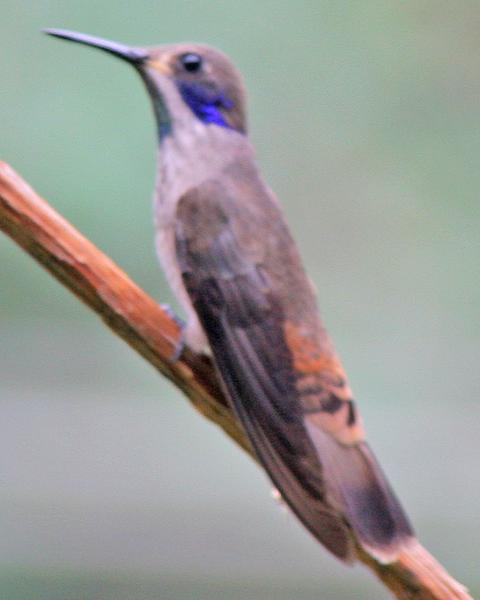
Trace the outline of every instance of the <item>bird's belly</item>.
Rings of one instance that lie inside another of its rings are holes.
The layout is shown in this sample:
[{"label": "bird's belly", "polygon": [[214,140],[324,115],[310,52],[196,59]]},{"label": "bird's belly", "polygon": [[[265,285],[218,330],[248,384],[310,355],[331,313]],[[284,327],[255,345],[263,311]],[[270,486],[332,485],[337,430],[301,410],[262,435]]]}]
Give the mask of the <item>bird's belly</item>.
[{"label": "bird's belly", "polygon": [[157,226],[156,237],[156,251],[172,291],[186,313],[187,320],[184,332],[184,342],[195,351],[204,353],[209,351],[208,341],[183,283],[182,275],[177,260],[175,248],[175,238],[173,226]]}]

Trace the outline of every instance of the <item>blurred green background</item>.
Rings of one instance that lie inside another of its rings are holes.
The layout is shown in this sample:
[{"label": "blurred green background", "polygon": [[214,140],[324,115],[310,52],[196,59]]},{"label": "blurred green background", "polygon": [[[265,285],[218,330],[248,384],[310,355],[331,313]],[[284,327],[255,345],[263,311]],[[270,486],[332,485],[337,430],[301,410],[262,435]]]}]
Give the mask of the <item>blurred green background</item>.
[{"label": "blurred green background", "polygon": [[[133,69],[99,52],[42,36],[41,27],[65,27],[137,45],[191,40],[218,46],[230,55],[244,74],[250,97],[250,130],[264,174],[281,199],[319,293],[324,318],[342,356],[364,415],[371,442],[410,514],[423,543],[474,593],[480,593],[479,495],[480,283],[479,211],[480,167],[480,3],[469,1],[371,2],[281,1],[58,1],[16,2],[2,0],[0,24],[0,158],[11,163],[34,187],[157,299],[173,303],[154,256],[151,199],[154,175],[154,127],[147,96]],[[389,596],[362,568],[348,569],[334,561],[295,521],[272,501],[266,476],[218,430],[195,414],[182,397],[6,237],[0,236],[0,596],[1,600],[286,599],[381,599]]]}]

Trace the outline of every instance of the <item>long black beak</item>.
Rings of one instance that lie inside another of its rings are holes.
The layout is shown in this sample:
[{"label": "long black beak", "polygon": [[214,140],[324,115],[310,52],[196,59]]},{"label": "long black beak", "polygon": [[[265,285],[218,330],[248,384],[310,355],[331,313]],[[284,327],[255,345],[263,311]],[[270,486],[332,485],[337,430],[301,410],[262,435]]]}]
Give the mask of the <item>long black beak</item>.
[{"label": "long black beak", "polygon": [[148,52],[143,49],[130,47],[116,42],[77,32],[58,29],[44,29],[43,31],[49,35],[91,46],[96,47],[123,59],[137,66],[139,66],[148,59]]}]

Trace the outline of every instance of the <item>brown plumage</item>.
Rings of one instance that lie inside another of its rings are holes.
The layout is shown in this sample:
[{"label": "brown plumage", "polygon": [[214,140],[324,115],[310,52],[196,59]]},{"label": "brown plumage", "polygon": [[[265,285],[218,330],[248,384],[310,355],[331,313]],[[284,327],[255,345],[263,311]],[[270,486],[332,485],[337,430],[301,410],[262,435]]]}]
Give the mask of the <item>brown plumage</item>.
[{"label": "brown plumage", "polygon": [[[234,129],[243,133],[247,133],[246,104],[246,96],[240,73],[234,69],[230,61],[223,53],[201,44],[176,44],[154,48],[149,51],[149,66],[174,78],[177,84],[192,84],[202,86],[213,91],[217,88],[217,82],[222,81],[222,92],[231,100],[232,106],[229,110],[220,108],[230,126]],[[196,54],[203,57],[204,66],[200,72],[190,72],[185,70],[178,58],[187,54]]]},{"label": "brown plumage", "polygon": [[261,179],[246,132],[245,96],[239,74],[224,55],[205,46],[185,44],[152,48],[132,48],[71,32],[53,31],[53,35],[100,47],[131,62],[137,68],[151,96],[160,136],[155,211],[158,252],[170,283],[188,313],[185,341],[196,349],[210,350],[227,394],[262,465],[294,513],[319,541],[341,560],[352,561],[354,536],[368,553],[385,562],[392,561],[413,543],[413,530],[364,438],[364,430],[345,374],[319,316],[315,295],[277,200]]},{"label": "brown plumage", "polygon": [[277,204],[258,179],[255,195],[245,195],[236,187],[237,169],[231,166],[224,171],[222,178],[206,182],[183,195],[178,202],[175,227],[177,256],[187,290],[206,333],[223,382],[256,452],[285,500],[308,529],[334,554],[347,561],[352,558],[351,527],[367,550],[383,561],[391,561],[412,536],[409,524],[364,439],[363,429],[343,371],[316,311],[314,295]]}]

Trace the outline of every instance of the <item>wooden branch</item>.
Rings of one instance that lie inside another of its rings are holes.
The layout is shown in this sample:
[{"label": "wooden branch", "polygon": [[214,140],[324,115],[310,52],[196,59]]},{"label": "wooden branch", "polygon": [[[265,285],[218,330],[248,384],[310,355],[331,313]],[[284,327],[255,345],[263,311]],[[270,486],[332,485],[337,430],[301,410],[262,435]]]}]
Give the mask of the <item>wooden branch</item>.
[{"label": "wooden branch", "polygon": [[[118,335],[185,393],[192,404],[204,416],[218,425],[238,444],[253,457],[251,448],[224,398],[211,361],[188,350],[174,364],[170,360],[180,336],[179,327],[157,303],[129,279],[127,275],[34,192],[7,164],[0,162],[0,228],[101,317],[111,330]],[[376,561],[357,545],[357,558],[374,572],[396,598],[419,600],[472,600],[466,589],[453,579],[419,543],[415,542],[396,562],[384,565]]]}]

